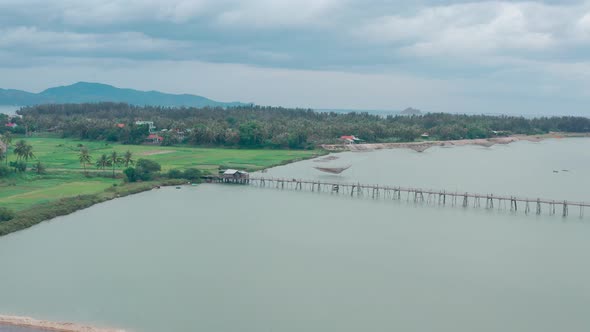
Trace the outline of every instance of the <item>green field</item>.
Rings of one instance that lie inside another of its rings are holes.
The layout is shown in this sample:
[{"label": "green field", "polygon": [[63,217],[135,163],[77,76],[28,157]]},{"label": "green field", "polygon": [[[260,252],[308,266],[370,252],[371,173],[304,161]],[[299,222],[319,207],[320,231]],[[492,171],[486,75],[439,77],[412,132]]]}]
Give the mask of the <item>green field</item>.
[{"label": "green field", "polygon": [[[163,170],[175,168],[182,168],[195,167],[203,169],[217,169],[219,165],[252,171],[284,163],[288,161],[308,158],[319,153],[319,151],[299,150],[259,150],[237,149],[178,147],[166,147],[147,145],[125,145],[102,142],[93,142],[68,139],[48,138],[29,138],[24,139],[31,144],[37,158],[49,168],[65,170],[82,170],[78,158],[79,144],[86,145],[95,161],[103,153],[108,155],[113,151],[123,154],[128,150],[132,152],[135,160],[142,158],[154,160],[162,165]],[[88,168],[96,168],[92,166]]]},{"label": "green field", "polygon": [[50,174],[39,176],[13,176],[6,180],[0,181],[0,207],[6,207],[15,211],[19,211],[30,207],[37,204],[40,204],[67,197],[97,193],[121,182],[121,179],[116,179],[101,177],[87,178],[81,173],[76,173],[70,174],[60,173],[58,174]]},{"label": "green field", "polygon": [[[78,152],[81,144],[88,148],[94,160],[105,154],[109,154],[113,151],[123,154],[128,150],[132,152],[134,161],[141,158],[154,160],[162,165],[163,171],[176,168],[183,169],[194,167],[215,173],[219,167],[228,167],[253,171],[285,163],[289,161],[309,158],[320,153],[319,151],[285,150],[259,150],[181,147],[166,147],[146,145],[124,145],[101,142],[94,142],[53,138],[26,138],[25,140],[32,145],[35,156],[47,167],[47,175],[34,175],[29,171],[25,174],[14,174],[0,181],[0,207],[6,207],[18,211],[30,208],[37,204],[47,203],[61,198],[98,193],[114,185],[122,184],[122,180],[107,177],[111,172],[102,172],[104,176],[99,176],[94,165],[87,165],[91,177],[84,176],[83,169],[78,160]],[[11,154],[8,160],[14,160],[15,156]]]}]

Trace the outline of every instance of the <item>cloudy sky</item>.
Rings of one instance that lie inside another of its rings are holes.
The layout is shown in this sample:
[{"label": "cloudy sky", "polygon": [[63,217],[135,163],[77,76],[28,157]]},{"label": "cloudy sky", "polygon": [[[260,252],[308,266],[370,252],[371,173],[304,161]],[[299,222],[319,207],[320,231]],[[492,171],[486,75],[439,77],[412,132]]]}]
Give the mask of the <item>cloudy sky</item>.
[{"label": "cloudy sky", "polygon": [[368,0],[4,0],[0,0],[0,87],[21,89],[37,92],[49,87],[83,81],[101,82],[131,88],[203,95],[216,100],[254,102],[258,104],[326,108],[397,110],[410,106],[429,111],[490,113],[564,114],[590,114],[590,1],[521,1]]}]

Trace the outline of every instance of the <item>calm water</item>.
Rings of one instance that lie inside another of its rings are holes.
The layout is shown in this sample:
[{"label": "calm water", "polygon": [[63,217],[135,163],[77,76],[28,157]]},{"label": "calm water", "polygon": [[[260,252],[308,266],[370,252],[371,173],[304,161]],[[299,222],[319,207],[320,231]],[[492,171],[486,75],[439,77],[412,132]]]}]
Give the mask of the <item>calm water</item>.
[{"label": "calm water", "polygon": [[[590,324],[590,266],[586,263],[590,248],[590,218],[512,215],[508,212],[453,208],[419,207],[407,203],[353,199],[349,197],[238,186],[205,185],[153,191],[105,203],[0,239],[0,312],[126,328],[136,331],[531,331],[587,331]],[[321,163],[306,161],[269,170],[266,175],[419,186],[474,191],[520,194],[590,201],[590,139],[568,139],[485,148],[471,147],[430,149],[421,154],[408,150],[391,150],[366,153],[346,153],[327,165],[353,164],[343,176],[323,175],[310,167]]]},{"label": "calm water", "polygon": [[0,105],[0,113],[8,114],[9,115],[13,115],[17,113],[15,112],[21,108],[22,107],[18,106],[4,105]]}]

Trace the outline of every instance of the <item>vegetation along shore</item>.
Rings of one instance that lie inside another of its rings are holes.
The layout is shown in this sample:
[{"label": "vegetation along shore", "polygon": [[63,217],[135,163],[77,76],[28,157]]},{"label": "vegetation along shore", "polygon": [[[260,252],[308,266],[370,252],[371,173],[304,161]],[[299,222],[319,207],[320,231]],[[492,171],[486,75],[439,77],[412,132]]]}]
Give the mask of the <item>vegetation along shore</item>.
[{"label": "vegetation along shore", "polygon": [[[360,151],[385,148],[408,148],[421,152],[432,146],[447,146],[473,144],[488,146],[522,140],[539,140],[561,131],[566,135],[590,133],[590,119],[578,117],[561,117],[528,119],[523,117],[443,114],[382,116],[365,113],[350,113],[316,112],[312,110],[253,106],[249,105],[231,108],[187,108],[143,107],[106,102],[104,103],[41,105],[22,108],[16,116],[0,115],[0,235],[4,235],[57,216],[67,214],[100,202],[165,185],[199,181],[202,175],[216,175],[220,170],[230,168],[252,171],[313,157],[332,151]],[[343,138],[353,137],[356,144],[343,144]]]},{"label": "vegetation along shore", "polygon": [[[253,171],[313,157],[324,153],[316,150],[282,150],[207,148],[158,146],[148,145],[125,145],[114,143],[43,137],[14,137],[0,165],[0,236],[29,227],[45,220],[68,214],[104,201],[156,188],[160,186],[199,182],[201,176],[207,174],[216,174],[219,169],[236,168]],[[33,156],[26,160],[15,152],[21,141],[30,148]],[[40,171],[33,167],[39,163],[42,165]],[[125,156],[131,156],[126,167]],[[25,163],[25,169],[19,168],[19,163]],[[83,161],[85,152],[88,158]]]}]

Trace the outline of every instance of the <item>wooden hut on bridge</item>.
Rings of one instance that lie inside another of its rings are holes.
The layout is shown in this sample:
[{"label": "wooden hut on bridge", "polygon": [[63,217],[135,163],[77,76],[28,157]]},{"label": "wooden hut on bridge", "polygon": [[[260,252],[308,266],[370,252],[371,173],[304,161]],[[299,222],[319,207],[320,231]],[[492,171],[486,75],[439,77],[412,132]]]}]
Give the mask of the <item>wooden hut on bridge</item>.
[{"label": "wooden hut on bridge", "polygon": [[249,174],[248,172],[232,169],[227,169],[221,174],[221,178],[223,182],[230,183],[235,183],[244,184],[249,182]]}]

